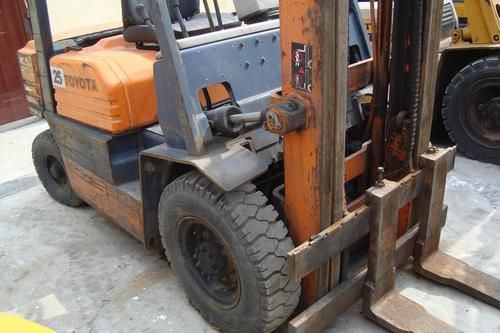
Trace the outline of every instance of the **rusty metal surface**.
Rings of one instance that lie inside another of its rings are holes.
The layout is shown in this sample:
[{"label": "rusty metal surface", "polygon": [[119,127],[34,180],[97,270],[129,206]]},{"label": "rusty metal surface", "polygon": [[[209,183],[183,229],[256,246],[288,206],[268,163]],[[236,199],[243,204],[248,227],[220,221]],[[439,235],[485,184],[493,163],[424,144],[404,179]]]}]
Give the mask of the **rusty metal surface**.
[{"label": "rusty metal surface", "polygon": [[[397,262],[405,259],[411,252],[396,253],[394,249],[398,247],[397,234],[397,227],[399,215],[399,209],[409,201],[414,200],[416,195],[400,184],[385,180],[383,186],[375,187],[367,191],[367,200],[372,208],[372,217],[370,223],[370,245],[367,280],[365,284],[363,306],[365,315],[380,325],[394,332],[459,332],[455,328],[428,313],[423,307],[394,291],[395,283],[395,269]],[[406,177],[402,183],[408,184],[413,182],[422,184],[424,178],[420,172]],[[400,240],[412,244],[417,231],[415,227]],[[441,161],[445,168],[445,176],[447,172],[446,153],[437,161]],[[422,196],[426,197],[425,191]],[[438,193],[436,199],[440,198]]]},{"label": "rusty metal surface", "polygon": [[[307,109],[307,123],[303,130],[289,133],[284,136],[285,177],[286,196],[284,206],[285,213],[289,222],[289,228],[292,238],[296,244],[300,244],[343,217],[344,164],[347,93],[348,25],[348,0],[341,1],[281,1],[280,13],[282,56],[282,73],[283,95],[284,99],[297,98]],[[324,266],[318,271],[304,278],[302,285],[302,297],[304,304],[310,305],[328,291],[329,284],[334,286],[339,276],[339,262],[337,258],[330,267]],[[297,89],[294,85],[294,76],[292,72],[294,58],[293,45],[299,43],[310,49],[310,89],[305,90]],[[330,271],[334,277],[330,280]]]},{"label": "rusty metal surface", "polygon": [[396,250],[395,257],[396,265],[398,266],[402,265],[408,261],[413,255],[415,247],[415,242],[417,238],[419,225],[417,224],[411,228],[403,235],[396,241]]},{"label": "rusty metal surface", "polygon": [[347,281],[342,283],[332,291],[323,297],[299,315],[290,321],[288,325],[288,333],[314,333],[323,331],[333,320],[348,309],[362,297],[362,292],[367,272],[366,268]]},{"label": "rusty metal surface", "polygon": [[418,273],[426,277],[442,284],[451,286],[460,290],[470,295],[494,306],[500,309],[500,280],[482,272],[472,267],[460,260],[450,256],[440,251],[437,251],[419,264]]},{"label": "rusty metal surface", "polygon": [[490,276],[468,265],[462,261],[445,254],[438,250],[441,231],[448,208],[443,205],[446,176],[454,164],[454,159],[456,152],[456,147],[445,150],[429,149],[426,154],[421,156],[421,163],[423,167],[424,183],[423,195],[419,198],[420,222],[420,227],[415,254],[414,268],[416,272],[439,283],[449,285],[486,302],[500,308],[500,280]]},{"label": "rusty metal surface", "polygon": [[380,325],[388,329],[393,332],[409,332],[429,333],[444,332],[448,333],[459,332],[461,331],[452,326],[429,314],[424,307],[395,292],[391,292],[379,302],[372,307],[369,317]]},{"label": "rusty metal surface", "polygon": [[265,129],[275,134],[284,135],[293,131],[302,129],[306,123],[306,110],[303,104],[293,99],[289,99],[269,107],[266,113]]},{"label": "rusty metal surface", "polygon": [[[368,270],[366,266],[361,269],[348,280],[344,282],[297,316],[289,322],[289,332],[294,333],[319,333],[326,329],[331,322],[361,298]],[[418,231],[418,226],[415,226],[407,233],[396,242],[395,255],[396,266],[399,267],[408,262],[409,257],[413,254],[414,246]]]},{"label": "rusty metal surface", "polygon": [[421,156],[420,163],[423,168],[424,176],[424,184],[423,193],[417,201],[417,208],[419,212],[419,221],[420,225],[419,240],[419,246],[416,253],[416,259],[422,261],[439,249],[438,248],[441,232],[442,219],[444,196],[447,174],[452,166],[456,152],[456,147],[438,150],[430,150],[425,154]]},{"label": "rusty metal surface", "polygon": [[348,70],[348,92],[355,92],[369,85],[373,82],[373,59],[366,59],[368,60],[361,61],[351,65],[349,65]]},{"label": "rusty metal surface", "polygon": [[417,172],[410,173],[399,182],[401,187],[401,191],[399,199],[399,207],[401,208],[405,206],[416,198],[422,193],[423,187],[423,173],[420,171],[415,171]]},{"label": "rusty metal surface", "polygon": [[384,187],[373,187],[366,192],[367,200],[372,208],[371,213],[369,241],[368,277],[365,285],[363,305],[365,313],[370,312],[370,308],[387,294],[394,289],[395,281],[395,255],[394,250],[396,246],[397,236],[397,227],[400,204],[399,200],[401,193],[401,187],[399,183],[388,181],[386,179]]},{"label": "rusty metal surface", "polygon": [[387,107],[387,102],[389,90],[391,40],[392,18],[392,1],[382,0],[378,2],[378,8],[377,27],[374,42],[374,93],[367,130],[365,138],[370,137],[372,141],[371,152],[371,161],[372,163],[369,175],[371,185],[376,178],[376,171],[378,167],[383,166],[384,162],[384,149]]},{"label": "rusty metal surface", "polygon": [[307,242],[297,247],[288,253],[288,260],[289,274],[290,278],[296,281],[300,279],[312,271],[331,258],[337,255],[353,243],[368,233],[368,229],[370,213],[370,208],[364,205],[363,207],[348,215],[333,225],[321,232],[315,235]]},{"label": "rusty metal surface", "polygon": [[368,163],[368,153],[371,145],[371,141],[366,141],[362,146],[360,150],[353,154],[347,157],[345,161],[345,175],[344,177],[346,183],[365,173]]},{"label": "rusty metal surface", "polygon": [[[352,212],[331,226],[321,232],[314,235],[307,241],[297,247],[288,254],[290,276],[297,280],[303,277],[327,261],[332,257],[338,255],[350,245],[368,233],[370,218],[371,206],[361,205],[361,207]],[[423,187],[423,173],[420,171],[410,174],[404,178],[399,182],[384,181],[386,186],[379,188],[374,188],[370,190],[373,193],[380,193],[392,189],[398,193],[394,200],[394,208],[396,212],[420,195]]]},{"label": "rusty metal surface", "polygon": [[430,141],[433,116],[434,105],[436,90],[439,61],[437,54],[439,53],[439,47],[441,36],[441,31],[435,27],[441,26],[442,15],[443,11],[442,1],[431,1],[429,0],[425,2],[425,11],[424,16],[426,20],[424,27],[423,43],[424,53],[422,58],[423,76],[423,82],[420,100],[416,147],[414,154],[414,160],[418,162],[418,157],[424,153],[427,149]]},{"label": "rusty metal surface", "polygon": [[93,207],[107,218],[143,243],[144,243],[144,234],[142,208],[142,203],[140,199],[133,196],[128,193],[122,188],[116,186],[99,177],[90,171],[83,168],[67,156],[63,155],[64,163],[72,187],[77,196]]}]

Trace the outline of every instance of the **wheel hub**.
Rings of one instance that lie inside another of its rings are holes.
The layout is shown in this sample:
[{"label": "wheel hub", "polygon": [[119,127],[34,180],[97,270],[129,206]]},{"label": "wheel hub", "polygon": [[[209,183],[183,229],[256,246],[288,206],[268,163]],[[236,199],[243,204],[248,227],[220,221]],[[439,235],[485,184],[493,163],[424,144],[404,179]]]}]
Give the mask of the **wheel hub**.
[{"label": "wheel hub", "polygon": [[240,283],[236,266],[225,246],[217,234],[202,221],[194,217],[185,217],[181,223],[178,235],[182,253],[191,269],[191,273],[202,289],[212,298],[219,303],[221,307],[230,308],[236,305],[240,296]]},{"label": "wheel hub", "polygon": [[486,120],[495,125],[496,125],[500,124],[500,97],[497,97],[492,99],[484,106],[485,112]]},{"label": "wheel hub", "polygon": [[55,158],[51,156],[49,156],[46,162],[48,171],[50,176],[58,186],[63,186],[67,185],[67,179],[65,171],[63,167],[59,161]]},{"label": "wheel hub", "polygon": [[212,278],[221,278],[225,275],[227,260],[221,251],[222,249],[216,242],[209,240],[202,243],[196,247],[195,252],[195,259],[197,259],[196,266],[199,270],[201,275]]},{"label": "wheel hub", "polygon": [[467,89],[467,94],[464,94],[460,99],[458,120],[464,132],[463,135],[471,142],[486,149],[497,149],[500,145],[500,98],[499,93],[500,79],[496,77],[488,77],[476,81],[469,85]]}]

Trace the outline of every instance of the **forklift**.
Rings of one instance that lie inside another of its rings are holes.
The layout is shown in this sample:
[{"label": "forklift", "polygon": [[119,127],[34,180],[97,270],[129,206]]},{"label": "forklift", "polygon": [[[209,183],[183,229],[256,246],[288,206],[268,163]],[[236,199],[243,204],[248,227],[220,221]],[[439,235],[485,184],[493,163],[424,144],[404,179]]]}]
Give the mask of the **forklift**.
[{"label": "forklift", "polygon": [[465,0],[455,3],[462,16],[466,16],[466,20],[461,19],[461,28],[455,30],[452,36],[452,45],[444,50],[441,54],[438,77],[438,83],[435,109],[437,124],[436,131],[442,130],[442,123],[451,140],[457,145],[459,150],[469,157],[485,162],[500,165],[500,58],[499,54],[500,46],[500,1]]},{"label": "forklift", "polygon": [[436,81],[442,2],[427,0],[405,1],[379,0],[374,50],[370,46],[356,1],[296,1],[292,7],[287,1],[235,1],[236,13],[221,13],[217,0],[201,13],[199,1],[155,0],[122,0],[124,30],[103,32],[62,41],[52,41],[46,1],[28,0],[35,40],[18,53],[28,100],[34,112],[46,119],[51,129],[37,136],[32,147],[34,166],[47,192],[58,202],[74,207],[88,204],[139,240],[147,249],[164,252],[192,305],[213,325],[225,332],[270,332],[285,324],[290,332],[320,332],[358,300],[363,298],[364,314],[389,330],[401,332],[457,331],[394,290],[396,268],[412,260],[415,271],[428,278],[455,287],[500,308],[500,281],[438,251],[440,232],[445,223],[447,209],[443,204],[446,176],[453,167],[456,148],[438,149],[429,144]]}]

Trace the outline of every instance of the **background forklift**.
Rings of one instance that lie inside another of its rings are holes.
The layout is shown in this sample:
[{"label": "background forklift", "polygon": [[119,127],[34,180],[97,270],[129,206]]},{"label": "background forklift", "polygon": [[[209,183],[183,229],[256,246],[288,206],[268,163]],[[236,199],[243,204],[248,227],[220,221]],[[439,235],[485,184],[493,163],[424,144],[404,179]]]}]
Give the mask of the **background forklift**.
[{"label": "background forklift", "polygon": [[454,0],[453,3],[458,17],[459,23],[459,27],[462,28],[466,27],[467,25],[467,16],[465,7],[464,0]]},{"label": "background forklift", "polygon": [[500,40],[500,1],[463,0],[456,3],[460,19],[460,28],[453,33],[452,45],[441,53],[441,60],[439,69],[436,105],[437,124],[436,129],[440,130],[440,115],[451,140],[456,143],[458,148],[469,157],[482,161],[496,164],[500,164],[500,60],[499,52]]},{"label": "background forklift", "polygon": [[[278,13],[278,3],[235,1],[237,14],[222,15],[216,3],[213,14],[205,1],[205,14],[200,14],[198,1],[123,0],[124,30],[99,33],[58,43],[65,46],[55,51],[45,1],[30,0],[35,46],[20,50],[20,61],[28,97],[36,96],[31,106],[50,123],[50,130],[38,136],[33,144],[33,161],[47,193],[60,202],[73,207],[88,203],[142,242],[148,249],[163,249],[193,306],[210,322],[228,332],[268,332],[290,319],[300,300],[299,314],[287,324],[291,332],[317,332],[362,297],[366,316],[393,331],[454,331],[450,326],[428,314],[423,308],[394,292],[395,269],[413,256],[415,270],[424,276],[458,288],[498,307],[500,282],[438,251],[439,235],[447,214],[443,202],[446,174],[453,166],[455,148],[438,150],[429,145],[440,33],[443,5],[438,1],[379,1],[375,49],[373,60],[356,1],[301,1],[292,6],[283,1]],[[361,104],[363,89],[373,83],[374,96],[368,109]]]}]

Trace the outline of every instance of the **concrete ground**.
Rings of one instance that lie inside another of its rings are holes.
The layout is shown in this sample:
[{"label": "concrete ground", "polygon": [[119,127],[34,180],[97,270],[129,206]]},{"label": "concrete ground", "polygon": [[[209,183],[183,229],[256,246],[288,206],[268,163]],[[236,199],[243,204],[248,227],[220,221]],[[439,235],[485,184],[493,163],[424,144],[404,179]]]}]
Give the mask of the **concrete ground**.
[{"label": "concrete ground", "polygon": [[[54,202],[46,193],[38,180],[31,162],[31,142],[36,135],[48,127],[45,123],[39,122],[24,127],[0,133],[0,256],[0,312],[10,312],[38,322],[59,332],[215,332],[188,303],[174,275],[160,255],[146,251],[136,240],[109,222],[91,208],[71,209]],[[498,244],[500,237],[500,167],[481,163],[458,157],[455,170],[449,175],[446,202],[449,206],[448,223],[443,233],[441,247],[446,252],[500,279],[500,252]],[[397,287],[404,295],[421,304],[430,312],[465,332],[500,332],[500,311],[449,288],[443,287],[414,275],[408,268],[398,272]],[[363,317],[358,304],[331,325],[327,332],[382,332],[385,331]]]}]

